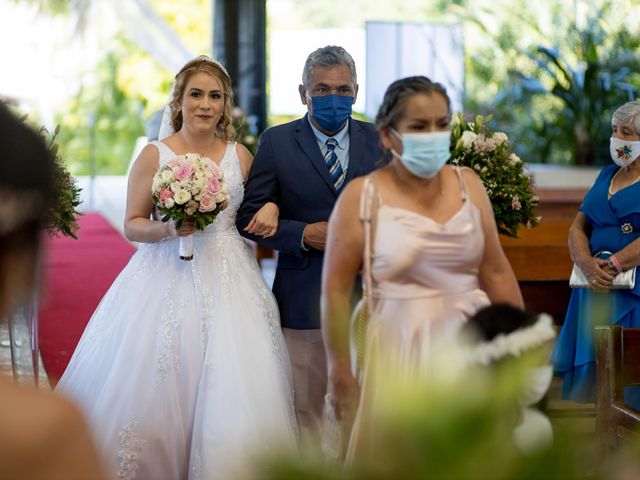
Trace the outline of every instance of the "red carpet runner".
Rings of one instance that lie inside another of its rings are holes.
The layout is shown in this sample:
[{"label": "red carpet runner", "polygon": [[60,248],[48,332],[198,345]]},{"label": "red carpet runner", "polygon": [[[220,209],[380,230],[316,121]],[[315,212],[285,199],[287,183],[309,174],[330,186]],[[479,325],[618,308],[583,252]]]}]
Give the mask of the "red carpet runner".
[{"label": "red carpet runner", "polygon": [[58,381],[69,361],[77,343],[98,304],[116,277],[126,264],[136,249],[98,213],[89,213],[79,218],[78,241],[64,237],[47,239],[43,272],[44,278],[40,312],[40,346],[43,362],[53,386]]}]

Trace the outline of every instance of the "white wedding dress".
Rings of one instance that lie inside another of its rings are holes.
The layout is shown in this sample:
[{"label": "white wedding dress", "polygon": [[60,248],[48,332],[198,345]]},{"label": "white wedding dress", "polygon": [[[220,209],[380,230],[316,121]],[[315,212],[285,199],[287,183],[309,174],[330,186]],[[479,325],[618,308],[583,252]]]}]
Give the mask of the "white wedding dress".
[{"label": "white wedding dress", "polygon": [[[295,448],[297,430],[293,405],[293,390],[288,356],[281,332],[276,302],[264,282],[252,252],[235,228],[236,213],[244,194],[243,181],[235,144],[229,144],[221,163],[231,197],[230,204],[206,230],[194,235],[194,259],[185,262],[178,257],[178,238],[151,244],[142,244],[105,295],[90,321],[56,390],[74,399],[83,409],[89,420],[106,465],[115,478],[160,480],[238,478],[254,454],[268,454],[268,449]],[[152,142],[159,150],[161,164],[176,156],[164,143]]]}]

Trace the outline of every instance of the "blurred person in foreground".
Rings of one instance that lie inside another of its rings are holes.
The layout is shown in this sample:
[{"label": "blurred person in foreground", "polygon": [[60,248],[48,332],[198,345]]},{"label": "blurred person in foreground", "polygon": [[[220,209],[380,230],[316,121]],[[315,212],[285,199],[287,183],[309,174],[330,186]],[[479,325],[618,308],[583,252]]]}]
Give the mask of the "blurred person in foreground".
[{"label": "blurred person in foreground", "polygon": [[[42,227],[46,224],[46,217],[52,200],[53,178],[53,161],[42,139],[18,120],[0,102],[0,150],[4,158],[0,161],[0,283],[0,321],[4,322],[14,309],[25,303],[34,292],[37,274],[36,270],[41,248]],[[49,480],[104,479],[98,455],[86,424],[78,410],[69,401],[56,397],[50,392],[16,385],[12,379],[0,375],[0,479]]]},{"label": "blurred person in foreground", "polygon": [[[348,455],[360,455],[373,435],[369,417],[377,386],[368,383],[369,373],[380,362],[401,376],[417,372],[427,373],[429,357],[433,343],[453,339],[465,321],[479,309],[493,302],[506,302],[522,308],[523,301],[515,276],[502,250],[490,201],[479,178],[472,170],[445,165],[450,156],[450,100],[443,86],[421,75],[395,81],[388,87],[376,118],[381,140],[391,159],[387,165],[364,178],[355,179],[348,185],[339,199],[330,219],[323,275],[322,308],[322,325],[327,354],[329,381],[328,394],[338,416],[348,419],[359,403]],[[369,188],[369,181],[373,184],[378,205],[375,217],[372,253],[373,309],[368,328],[362,394],[351,369],[349,342],[349,301],[355,279],[361,267],[363,256],[364,232],[359,213],[363,193]]]},{"label": "blurred person in foreground", "polygon": [[[595,360],[594,327],[601,324],[619,325],[624,328],[640,328],[640,279],[636,279],[634,289],[611,289],[613,279],[618,273],[640,266],[640,100],[622,104],[612,115],[612,135],[610,141],[610,151],[612,163],[604,167],[587,193],[570,229],[568,243],[572,261],[581,269],[589,283],[589,288],[575,288],[572,292],[564,322],[552,355],[555,372],[563,377],[563,398],[579,402],[595,402]],[[640,387],[625,387],[625,402],[640,410]]]}]

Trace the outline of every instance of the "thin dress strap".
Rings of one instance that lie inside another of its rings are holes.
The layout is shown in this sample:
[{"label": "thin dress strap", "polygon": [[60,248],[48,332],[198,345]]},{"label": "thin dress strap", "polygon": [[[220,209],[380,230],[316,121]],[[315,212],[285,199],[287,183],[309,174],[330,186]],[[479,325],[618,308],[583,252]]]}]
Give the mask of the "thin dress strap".
[{"label": "thin dress strap", "polygon": [[466,203],[467,197],[467,190],[462,171],[462,167],[454,166],[456,167],[453,167],[457,175],[460,182],[461,188],[462,201]]},{"label": "thin dress strap", "polygon": [[367,176],[364,181],[364,182],[360,198],[360,205],[359,216],[362,221],[367,221],[371,219],[372,201],[370,200],[372,192],[373,186],[371,178]]}]

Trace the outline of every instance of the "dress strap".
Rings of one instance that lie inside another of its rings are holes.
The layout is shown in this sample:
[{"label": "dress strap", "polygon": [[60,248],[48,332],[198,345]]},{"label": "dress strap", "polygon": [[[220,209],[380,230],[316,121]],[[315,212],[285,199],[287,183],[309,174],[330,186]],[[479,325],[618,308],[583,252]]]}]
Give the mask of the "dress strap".
[{"label": "dress strap", "polygon": [[155,146],[158,150],[159,154],[159,165],[161,166],[170,159],[176,156],[172,149],[162,142],[158,140],[154,140],[148,143]]},{"label": "dress strap", "polygon": [[457,175],[460,183],[462,200],[464,202],[466,202],[467,198],[467,191],[462,170],[463,167],[455,166],[453,168]]},{"label": "dress strap", "polygon": [[374,216],[374,210],[378,207],[381,202],[380,198],[378,195],[376,186],[369,174],[364,181],[360,198],[360,207],[359,216],[362,221],[371,221]]}]

